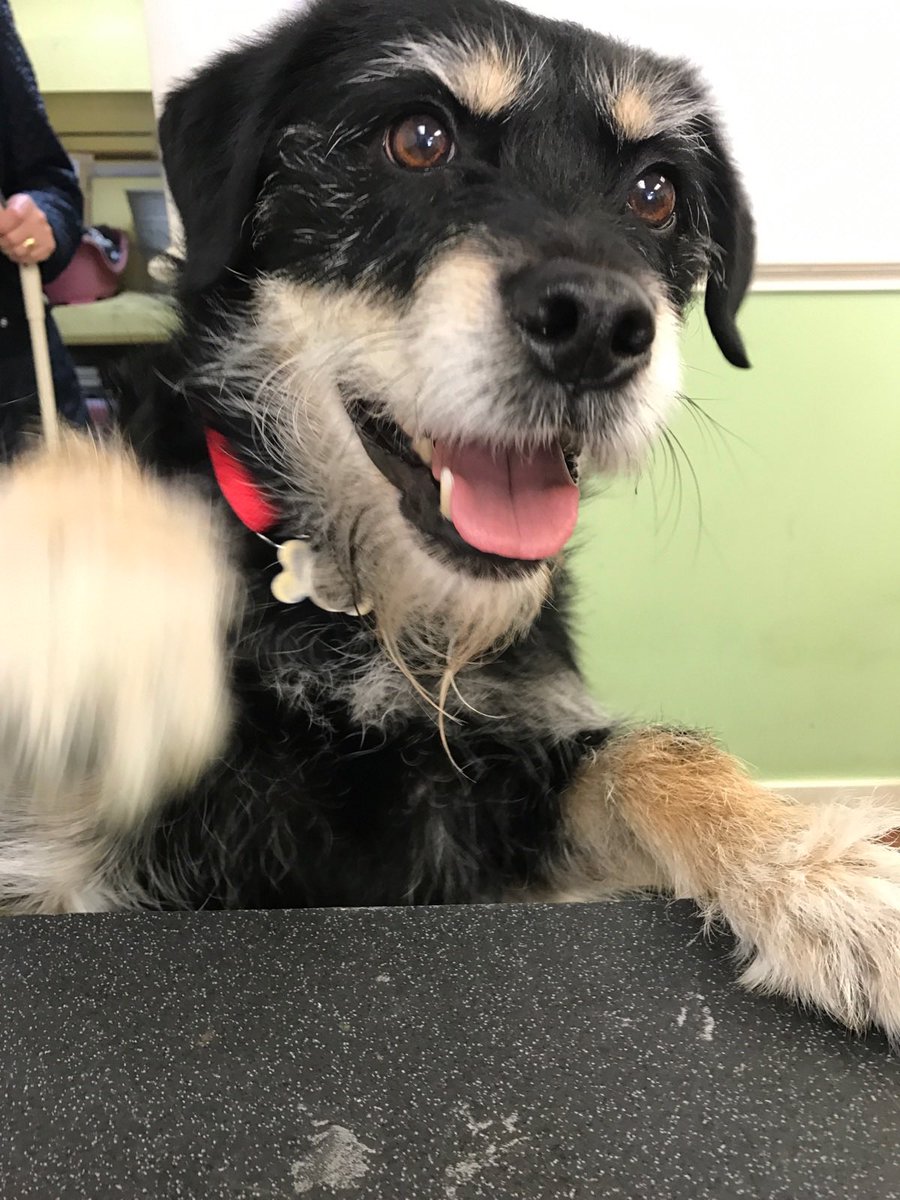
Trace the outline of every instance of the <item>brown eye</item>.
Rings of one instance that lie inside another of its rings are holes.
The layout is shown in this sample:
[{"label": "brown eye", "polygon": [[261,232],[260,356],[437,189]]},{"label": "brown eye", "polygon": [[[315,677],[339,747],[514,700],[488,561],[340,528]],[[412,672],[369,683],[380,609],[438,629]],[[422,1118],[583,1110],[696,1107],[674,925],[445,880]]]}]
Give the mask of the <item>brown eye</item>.
[{"label": "brown eye", "polygon": [[666,225],[673,216],[676,204],[676,191],[674,185],[659,167],[653,167],[644,171],[632,188],[627,201],[628,208],[638,217],[653,228],[659,229]]},{"label": "brown eye", "polygon": [[441,166],[452,158],[455,149],[453,141],[444,124],[438,117],[426,114],[416,114],[404,118],[390,126],[385,135],[384,145],[387,155],[396,165],[412,170],[422,170]]}]

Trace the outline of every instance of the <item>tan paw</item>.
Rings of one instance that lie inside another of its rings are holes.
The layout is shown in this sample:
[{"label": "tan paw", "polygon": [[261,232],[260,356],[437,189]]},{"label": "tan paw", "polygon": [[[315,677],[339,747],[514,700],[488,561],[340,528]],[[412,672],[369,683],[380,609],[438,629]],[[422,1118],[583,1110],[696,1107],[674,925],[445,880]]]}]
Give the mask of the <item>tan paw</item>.
[{"label": "tan paw", "polygon": [[752,869],[740,886],[725,886],[717,907],[738,936],[741,950],[749,959],[741,981],[753,989],[786,995],[822,1009],[853,1030],[875,1025],[895,1040],[900,1039],[900,852],[889,843],[900,824],[900,812],[875,805],[833,805],[797,808],[797,829],[764,868]]}]

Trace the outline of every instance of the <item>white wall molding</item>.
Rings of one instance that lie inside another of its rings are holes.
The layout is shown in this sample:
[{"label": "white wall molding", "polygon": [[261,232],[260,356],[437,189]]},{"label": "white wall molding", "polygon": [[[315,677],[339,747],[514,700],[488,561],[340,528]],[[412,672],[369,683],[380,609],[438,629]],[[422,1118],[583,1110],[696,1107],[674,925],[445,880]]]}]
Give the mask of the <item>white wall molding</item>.
[{"label": "white wall molding", "polygon": [[766,782],[765,786],[776,792],[790,796],[799,801],[807,803],[822,803],[830,801],[842,801],[850,804],[863,800],[875,800],[882,803],[900,803],[900,779],[872,779],[850,780],[797,780]]},{"label": "white wall molding", "polygon": [[812,291],[841,292],[900,291],[900,263],[794,264],[770,264],[760,263],[756,268],[751,289],[756,292],[807,292]]}]

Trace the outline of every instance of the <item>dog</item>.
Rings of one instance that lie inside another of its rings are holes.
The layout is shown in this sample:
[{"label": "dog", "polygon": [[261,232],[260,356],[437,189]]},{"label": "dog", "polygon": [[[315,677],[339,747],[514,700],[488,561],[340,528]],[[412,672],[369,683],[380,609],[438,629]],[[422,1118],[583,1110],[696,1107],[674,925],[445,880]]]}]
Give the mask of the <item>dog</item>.
[{"label": "dog", "polygon": [[184,227],[179,333],[123,390],[118,439],[71,438],[12,463],[0,482],[0,624],[7,636],[0,669],[0,898],[5,912],[596,900],[650,891],[689,899],[734,933],[745,985],[817,1006],[848,1026],[900,1033],[900,853],[890,843],[900,812],[877,804],[808,806],[769,793],[705,735],[678,728],[628,726],[606,715],[589,695],[572,652],[564,559],[585,480],[637,466],[679,401],[678,327],[700,284],[710,331],[730,364],[749,365],[735,317],[752,275],[754,236],[748,204],[707,91],[693,68],[497,1],[328,0],[217,58],[170,94],[159,126],[166,175]]}]

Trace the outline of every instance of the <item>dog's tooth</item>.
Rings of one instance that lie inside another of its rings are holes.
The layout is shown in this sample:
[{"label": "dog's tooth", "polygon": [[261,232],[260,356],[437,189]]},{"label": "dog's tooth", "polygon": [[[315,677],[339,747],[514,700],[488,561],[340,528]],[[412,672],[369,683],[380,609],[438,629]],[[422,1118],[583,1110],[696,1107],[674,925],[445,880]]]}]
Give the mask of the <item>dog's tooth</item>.
[{"label": "dog's tooth", "polygon": [[451,499],[454,480],[450,468],[444,467],[441,472],[440,483],[440,509],[441,513],[447,520],[451,520]]},{"label": "dog's tooth", "polygon": [[421,437],[412,442],[412,448],[414,451],[426,465],[430,465],[433,457],[433,443],[431,439],[426,437]]}]

